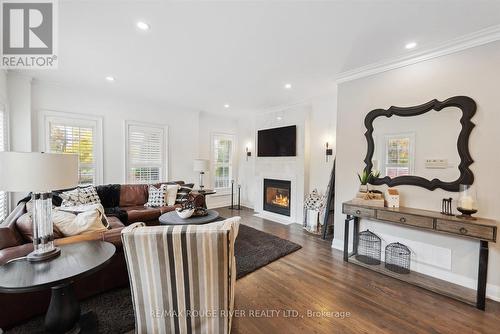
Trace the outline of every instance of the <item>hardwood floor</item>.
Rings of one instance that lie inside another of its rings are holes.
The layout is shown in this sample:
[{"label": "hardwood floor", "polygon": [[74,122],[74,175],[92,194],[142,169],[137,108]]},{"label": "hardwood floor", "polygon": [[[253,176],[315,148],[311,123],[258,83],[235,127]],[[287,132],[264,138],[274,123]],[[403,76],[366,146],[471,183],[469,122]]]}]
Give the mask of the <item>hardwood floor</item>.
[{"label": "hardwood floor", "polygon": [[[239,211],[223,208],[218,210],[225,217],[241,215],[242,223],[300,244],[303,248],[264,267],[238,280],[236,286],[235,309],[241,312],[233,318],[232,333],[304,333],[473,333],[500,333],[500,303],[488,300],[485,313],[460,302],[362,268],[342,261],[342,252],[331,248],[331,241],[325,241],[304,231],[300,225],[294,224],[288,226],[258,218],[253,216],[253,210],[245,209]],[[309,311],[326,314],[308,314]]]}]

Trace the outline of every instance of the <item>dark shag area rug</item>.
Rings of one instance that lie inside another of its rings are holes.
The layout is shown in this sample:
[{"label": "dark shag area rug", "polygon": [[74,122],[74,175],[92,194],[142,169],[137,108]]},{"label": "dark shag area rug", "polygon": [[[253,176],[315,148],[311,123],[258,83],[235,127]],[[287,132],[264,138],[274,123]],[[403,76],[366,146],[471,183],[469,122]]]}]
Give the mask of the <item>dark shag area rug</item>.
[{"label": "dark shag area rug", "polygon": [[[235,245],[235,253],[238,279],[276,260],[301,248],[300,245],[265,232],[260,231],[246,225],[240,224],[239,232]],[[82,313],[93,311],[97,316],[99,323],[99,333],[109,333],[111,334],[126,333],[134,330],[135,326],[133,309],[129,287],[110,291],[90,298],[81,302],[81,307]],[[13,328],[5,333],[43,333],[43,316],[39,316],[20,326]]]}]

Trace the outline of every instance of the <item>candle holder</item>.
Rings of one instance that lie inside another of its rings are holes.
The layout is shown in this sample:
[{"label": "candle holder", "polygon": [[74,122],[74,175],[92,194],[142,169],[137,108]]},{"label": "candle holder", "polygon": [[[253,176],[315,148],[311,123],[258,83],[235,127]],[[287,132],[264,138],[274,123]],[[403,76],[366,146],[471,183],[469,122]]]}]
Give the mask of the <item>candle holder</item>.
[{"label": "candle holder", "polygon": [[456,216],[459,218],[471,220],[477,219],[471,216],[478,212],[477,205],[477,196],[475,188],[470,185],[461,184],[459,190],[459,197],[457,203],[457,210],[463,214]]}]

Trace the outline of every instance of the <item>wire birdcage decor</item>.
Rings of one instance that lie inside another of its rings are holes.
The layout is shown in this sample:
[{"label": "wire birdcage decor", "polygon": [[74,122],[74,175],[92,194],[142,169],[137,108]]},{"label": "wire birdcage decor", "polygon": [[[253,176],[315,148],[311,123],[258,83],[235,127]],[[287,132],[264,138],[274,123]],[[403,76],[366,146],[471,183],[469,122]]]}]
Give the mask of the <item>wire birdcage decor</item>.
[{"label": "wire birdcage decor", "polygon": [[406,274],[410,273],[410,261],[411,253],[410,249],[406,246],[398,242],[390,244],[386,246],[385,251],[385,267],[390,270],[397,273]]},{"label": "wire birdcage decor", "polygon": [[367,229],[366,231],[359,232],[358,237],[358,244],[356,258],[357,260],[366,264],[373,265],[377,265],[381,263],[381,239],[377,235]]}]

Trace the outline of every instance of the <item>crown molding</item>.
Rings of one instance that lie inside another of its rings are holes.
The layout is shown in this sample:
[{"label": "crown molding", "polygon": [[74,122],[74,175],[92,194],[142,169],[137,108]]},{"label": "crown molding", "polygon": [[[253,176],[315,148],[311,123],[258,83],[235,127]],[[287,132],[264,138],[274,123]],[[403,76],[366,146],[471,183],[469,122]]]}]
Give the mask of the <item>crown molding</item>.
[{"label": "crown molding", "polygon": [[438,47],[430,48],[412,54],[407,56],[399,57],[390,60],[374,63],[338,74],[336,80],[337,84],[350,81],[406,66],[455,53],[471,48],[479,46],[500,40],[500,25],[495,25],[451,40],[442,44]]}]

